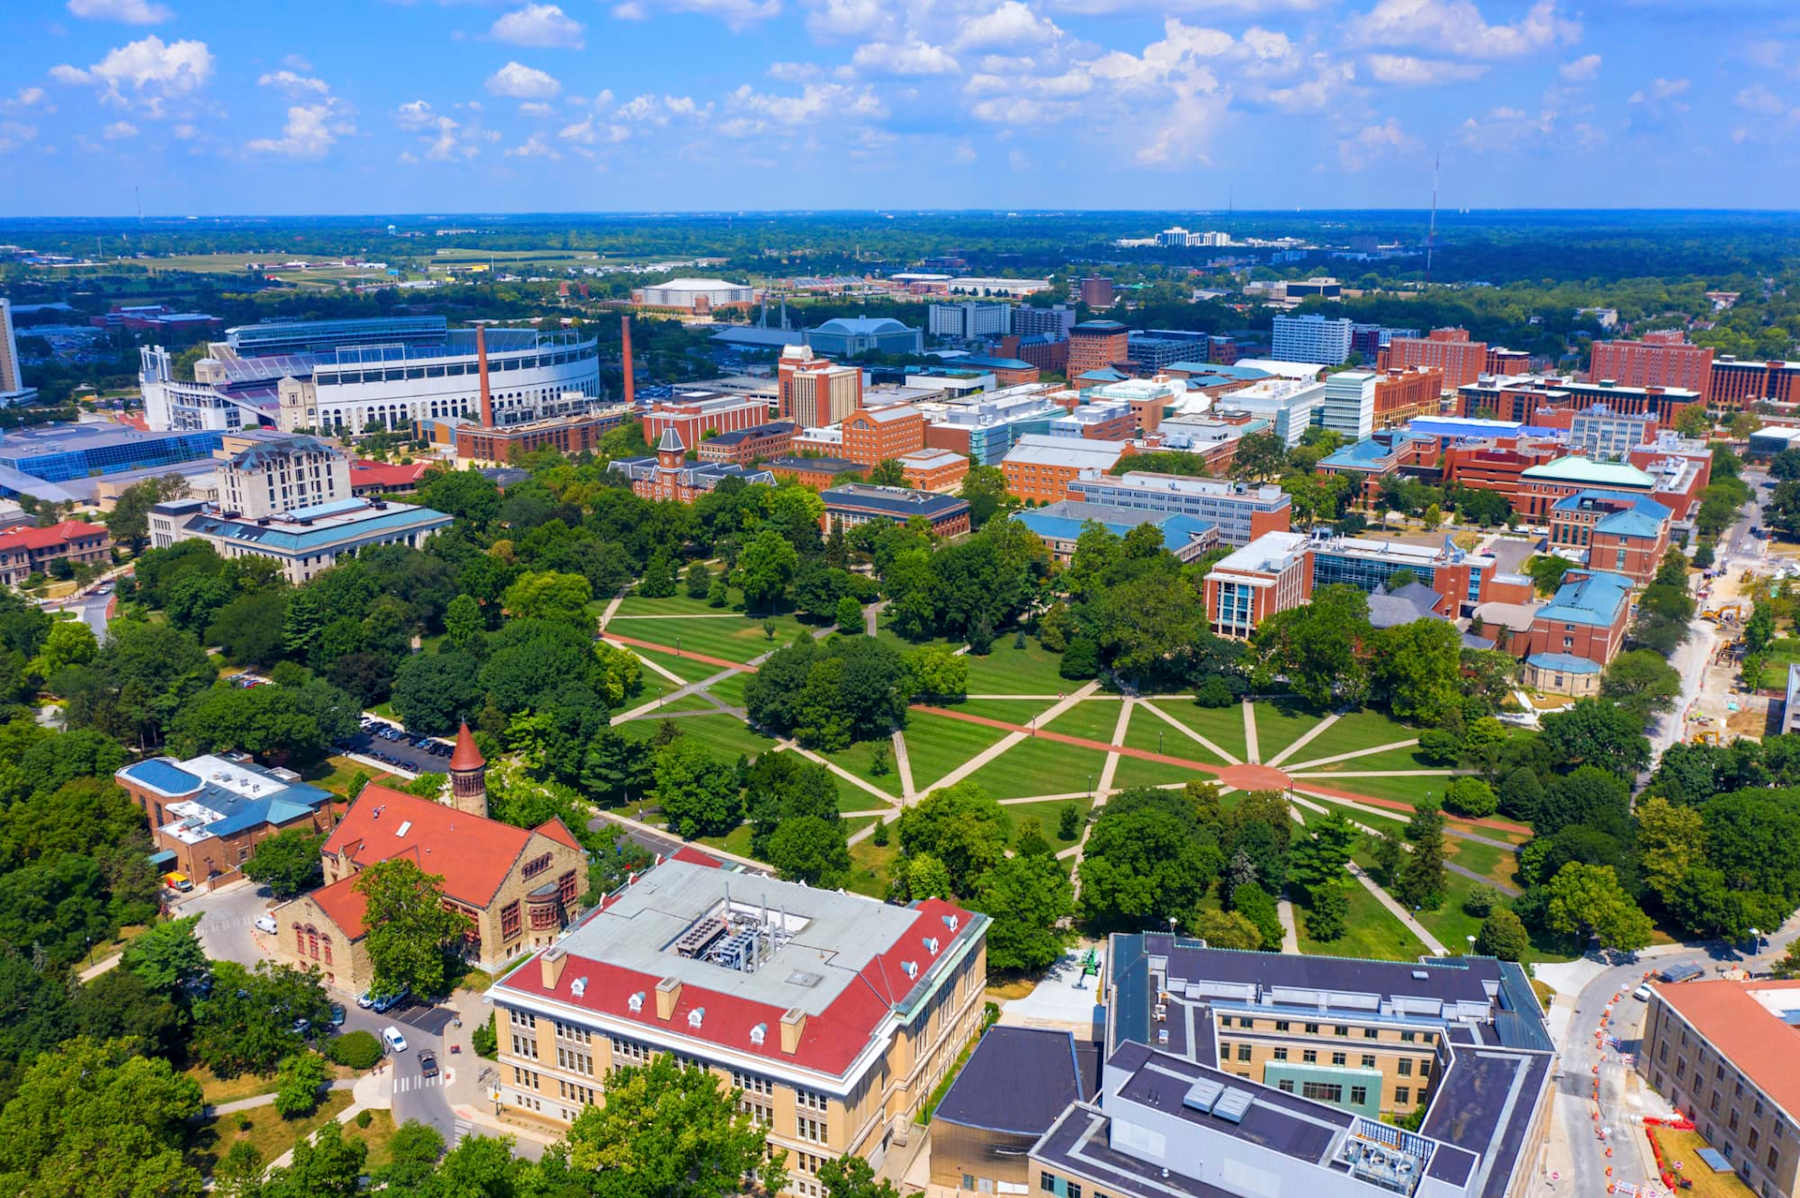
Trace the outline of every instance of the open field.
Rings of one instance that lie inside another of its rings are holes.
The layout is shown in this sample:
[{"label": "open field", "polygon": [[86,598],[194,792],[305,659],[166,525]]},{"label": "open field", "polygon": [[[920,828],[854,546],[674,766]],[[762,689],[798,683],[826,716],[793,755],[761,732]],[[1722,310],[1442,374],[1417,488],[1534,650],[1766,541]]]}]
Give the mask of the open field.
[{"label": "open field", "polygon": [[[1314,709],[1297,699],[1259,699],[1252,702],[1256,723],[1261,759],[1266,762],[1278,755],[1289,745],[1315,727],[1326,713]],[[1303,756],[1311,750],[1311,742],[1296,755]]]},{"label": "open field", "polygon": [[1034,640],[1028,638],[1025,649],[1014,648],[1014,636],[1004,633],[996,637],[988,655],[966,654],[969,665],[968,690],[970,694],[1065,694],[1082,684],[1062,678],[1058,672],[1061,656],[1044,649]]},{"label": "open field", "polygon": [[970,779],[996,798],[1026,797],[1032,795],[1090,790],[1097,784],[1104,761],[1104,753],[1041,738],[1027,738],[975,772]]},{"label": "open field", "polygon": [[[1213,744],[1242,761],[1246,757],[1245,738],[1242,707],[1237,702],[1223,708],[1205,708],[1187,700],[1164,700],[1154,704],[1161,712],[1197,732]],[[1171,754],[1192,755],[1204,752],[1203,746],[1168,725],[1166,721],[1157,720],[1168,732],[1166,743],[1171,747],[1165,750]],[[1133,718],[1134,732],[1140,720]],[[1186,742],[1185,747],[1175,748],[1180,742]]]},{"label": "open field", "polygon": [[1111,744],[1121,709],[1121,700],[1114,698],[1097,698],[1080,701],[1042,727],[1055,732]]},{"label": "open field", "polygon": [[1008,734],[1003,730],[915,710],[908,713],[908,724],[904,733],[915,787],[923,791],[963,762]]},{"label": "open field", "polygon": [[1299,769],[1304,762],[1319,760],[1344,753],[1377,747],[1418,737],[1418,730],[1406,726],[1373,709],[1362,709],[1342,716],[1283,764],[1286,768]]},{"label": "open field", "polygon": [[1324,942],[1312,940],[1305,932],[1304,908],[1296,902],[1295,911],[1300,948],[1303,953],[1406,961],[1430,954],[1425,946],[1360,884],[1350,879],[1345,888],[1348,899],[1348,912],[1345,935],[1334,941]]}]

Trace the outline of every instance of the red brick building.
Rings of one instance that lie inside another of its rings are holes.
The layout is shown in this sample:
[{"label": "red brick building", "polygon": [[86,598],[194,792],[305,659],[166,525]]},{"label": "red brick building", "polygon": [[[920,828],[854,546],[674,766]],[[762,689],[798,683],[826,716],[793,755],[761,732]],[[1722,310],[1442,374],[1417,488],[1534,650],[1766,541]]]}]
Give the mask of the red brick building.
[{"label": "red brick building", "polygon": [[333,825],[335,795],[303,782],[291,771],[268,769],[239,756],[206,755],[179,762],[169,757],[150,758],[120,768],[114,778],[146,816],[156,853],[152,858],[162,873],[180,873],[193,882],[202,884],[237,873],[259,842],[288,827],[301,827],[318,834],[330,831]]},{"label": "red brick building", "polygon": [[1713,360],[1710,385],[1706,393],[1708,406],[1714,411],[1731,412],[1752,408],[1764,400],[1780,403],[1793,403],[1800,394],[1795,382],[1800,379],[1800,362],[1742,360],[1730,357],[1720,357]]},{"label": "red brick building", "polygon": [[827,457],[785,457],[766,462],[766,469],[778,480],[820,490],[853,480],[860,480],[866,477],[869,468],[861,464],[843,459]]},{"label": "red brick building", "polygon": [[874,409],[859,409],[841,422],[843,457],[868,467],[922,448],[925,443],[925,416],[919,409],[907,403]]},{"label": "red brick building", "polygon": [[821,492],[825,507],[821,522],[824,532],[870,523],[906,524],[915,519],[924,519],[935,536],[949,537],[964,534],[970,530],[970,505],[961,498],[932,492],[850,482]]},{"label": "red brick building", "polygon": [[1691,345],[1680,332],[1649,332],[1640,340],[1596,341],[1592,347],[1589,377],[1592,381],[1612,380],[1621,385],[1636,387],[1675,387],[1689,389],[1704,395],[1710,395],[1714,348]]},{"label": "red brick building", "polygon": [[1077,299],[1091,308],[1110,308],[1116,303],[1116,291],[1113,278],[1093,276],[1080,279],[1077,285]]},{"label": "red brick building", "polygon": [[1070,483],[1085,472],[1106,473],[1122,458],[1134,452],[1130,441],[1094,440],[1076,437],[1028,434],[1019,439],[1002,460],[1001,467],[1010,493],[1021,499],[1051,503],[1066,497]]},{"label": "red brick building", "polygon": [[1069,340],[1061,336],[1053,337],[1043,334],[1023,335],[1008,335],[1000,339],[999,354],[1003,357],[1017,359],[1028,363],[1043,371],[1063,373],[1068,363]]},{"label": "red brick building", "polygon": [[1670,509],[1639,495],[1606,491],[1584,491],[1555,502],[1548,511],[1551,547],[1577,551],[1589,567],[1624,575],[1640,585],[1649,582],[1669,546]]},{"label": "red brick building", "polygon": [[1307,534],[1283,531],[1264,534],[1216,563],[1202,581],[1208,626],[1215,635],[1237,640],[1246,640],[1263,621],[1279,613],[1309,602],[1314,582]]},{"label": "red brick building", "polygon": [[1630,612],[1631,581],[1619,574],[1601,570],[1583,569],[1569,571],[1552,600],[1537,612],[1521,647],[1516,640],[1513,649],[1522,656],[1565,654],[1605,666],[1616,655],[1623,643]]},{"label": "red brick building", "polygon": [[1102,369],[1116,362],[1125,362],[1129,355],[1129,336],[1127,327],[1119,322],[1107,320],[1091,320],[1075,324],[1070,331],[1066,374],[1072,380],[1090,371]]},{"label": "red brick building", "polygon": [[701,461],[737,463],[742,466],[788,453],[798,429],[792,421],[776,421],[719,435],[702,443],[697,452]]},{"label": "red brick building", "polygon": [[1530,370],[1531,356],[1528,351],[1514,350],[1491,345],[1487,351],[1484,369],[1485,373],[1496,375],[1510,375],[1526,373]]},{"label": "red brick building", "polygon": [[405,493],[416,490],[422,477],[432,463],[425,461],[404,465],[361,460],[350,462],[349,473],[352,496]]},{"label": "red brick building", "polygon": [[949,493],[959,489],[970,468],[968,456],[947,450],[924,448],[902,455],[898,458],[908,487],[920,490]]},{"label": "red brick building", "polygon": [[1503,495],[1520,511],[1521,477],[1526,469],[1554,461],[1565,452],[1557,443],[1522,437],[1502,437],[1483,442],[1446,445],[1442,452],[1444,484],[1498,492]]},{"label": "red brick building", "polygon": [[1410,370],[1390,369],[1376,381],[1374,392],[1374,426],[1378,429],[1402,424],[1416,417],[1437,414],[1445,387],[1443,370],[1438,367],[1426,367]]},{"label": "red brick building", "polygon": [[46,527],[16,527],[0,533],[0,583],[17,586],[33,575],[47,573],[54,562],[66,560],[70,565],[101,565],[110,561],[109,552],[113,543],[108,530],[103,526],[77,521],[63,521]]},{"label": "red brick building", "polygon": [[1476,381],[1485,370],[1488,346],[1485,342],[1470,341],[1467,329],[1459,328],[1433,329],[1426,338],[1394,338],[1378,353],[1379,368],[1408,370],[1418,367],[1433,367],[1443,370],[1445,387],[1456,388]]},{"label": "red brick building", "polygon": [[703,398],[679,399],[654,405],[643,418],[643,435],[647,444],[658,444],[665,430],[673,429],[685,446],[698,446],[709,437],[762,425],[769,421],[770,413],[766,400],[736,395],[709,395]]},{"label": "red brick building", "polygon": [[460,425],[454,431],[456,454],[461,459],[503,464],[514,460],[516,455],[548,448],[569,455],[598,450],[606,432],[623,425],[629,410],[619,405],[604,411],[549,417],[539,420],[505,426]]}]

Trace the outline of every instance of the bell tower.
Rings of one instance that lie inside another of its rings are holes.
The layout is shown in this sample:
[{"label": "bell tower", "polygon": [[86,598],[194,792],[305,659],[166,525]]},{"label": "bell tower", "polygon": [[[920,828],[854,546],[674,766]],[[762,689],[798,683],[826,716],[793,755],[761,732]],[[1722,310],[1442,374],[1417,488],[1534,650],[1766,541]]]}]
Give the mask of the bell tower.
[{"label": "bell tower", "polygon": [[452,793],[452,801],[457,810],[485,818],[488,814],[485,781],[485,760],[476,745],[465,721],[459,728],[453,753],[448,768]]}]

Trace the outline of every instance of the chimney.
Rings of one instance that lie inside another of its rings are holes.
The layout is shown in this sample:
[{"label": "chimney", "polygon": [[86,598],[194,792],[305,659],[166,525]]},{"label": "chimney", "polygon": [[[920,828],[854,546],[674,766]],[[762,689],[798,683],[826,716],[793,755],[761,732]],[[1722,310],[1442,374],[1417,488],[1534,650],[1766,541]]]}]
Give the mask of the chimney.
[{"label": "chimney", "polygon": [[489,367],[485,342],[485,326],[476,325],[476,348],[478,360],[479,387],[481,422],[483,428],[490,429],[494,427],[494,421],[489,379]]},{"label": "chimney", "polygon": [[797,1008],[792,1008],[783,1013],[780,1021],[781,1051],[790,1055],[796,1052],[802,1035],[806,1019],[805,1012]]},{"label": "chimney", "polygon": [[547,989],[554,990],[567,963],[564,949],[553,947],[544,951],[539,958],[542,985]]},{"label": "chimney", "polygon": [[670,1019],[679,1001],[682,989],[681,979],[674,977],[667,977],[658,982],[656,989],[657,1018],[664,1020]]},{"label": "chimney", "polygon": [[624,402],[628,407],[634,405],[634,385],[630,317],[624,314],[621,318],[623,396]]}]

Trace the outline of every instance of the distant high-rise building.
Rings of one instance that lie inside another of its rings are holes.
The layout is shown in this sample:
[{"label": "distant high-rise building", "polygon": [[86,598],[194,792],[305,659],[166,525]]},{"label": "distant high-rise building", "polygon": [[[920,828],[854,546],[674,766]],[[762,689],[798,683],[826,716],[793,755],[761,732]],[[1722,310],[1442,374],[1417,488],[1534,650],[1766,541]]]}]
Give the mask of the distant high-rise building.
[{"label": "distant high-rise building", "polygon": [[1296,316],[1277,315],[1273,320],[1272,357],[1278,360],[1340,366],[1348,357],[1350,350],[1352,322],[1346,318],[1331,319],[1315,314]]},{"label": "distant high-rise building", "polygon": [[1377,384],[1380,376],[1371,371],[1345,370],[1334,373],[1327,378],[1320,413],[1323,426],[1341,433],[1346,439],[1355,442],[1368,437],[1373,432]]},{"label": "distant high-rise building", "polygon": [[1065,337],[1078,319],[1074,308],[1066,304],[1058,304],[1048,308],[1042,308],[1023,305],[1014,306],[1011,310],[1011,332],[1022,337],[1034,334],[1042,334],[1057,338]]},{"label": "distant high-rise building", "polygon": [[1596,381],[1610,379],[1622,385],[1638,387],[1656,386],[1685,388],[1706,394],[1710,391],[1714,348],[1692,345],[1678,332],[1650,332],[1640,340],[1597,341],[1593,343],[1589,377]]},{"label": "distant high-rise building", "polygon": [[1067,374],[1071,382],[1087,372],[1104,368],[1115,362],[1128,360],[1129,336],[1127,327],[1119,322],[1106,320],[1089,320],[1074,325],[1069,333],[1070,345],[1067,367]]},{"label": "distant high-rise building", "polygon": [[778,366],[779,417],[795,421],[802,429],[838,423],[862,406],[862,372],[857,368],[814,356],[802,346],[785,347]]},{"label": "distant high-rise building", "polygon": [[27,389],[23,381],[22,370],[17,351],[10,300],[0,296],[0,406],[23,402],[35,397],[35,389]]},{"label": "distant high-rise building", "polygon": [[929,307],[927,331],[931,336],[966,340],[1004,336],[1010,332],[1012,306],[1008,303],[966,301],[957,303],[934,304]]},{"label": "distant high-rise building", "polygon": [[1415,367],[1438,367],[1444,371],[1446,388],[1456,389],[1475,382],[1483,373],[1487,358],[1488,343],[1470,340],[1466,328],[1434,328],[1426,338],[1393,338],[1381,352],[1378,364],[1383,368],[1411,369]]},{"label": "distant high-rise building", "polygon": [[1116,294],[1114,282],[1111,278],[1093,276],[1080,279],[1077,284],[1079,301],[1091,308],[1110,308],[1116,301]]}]

